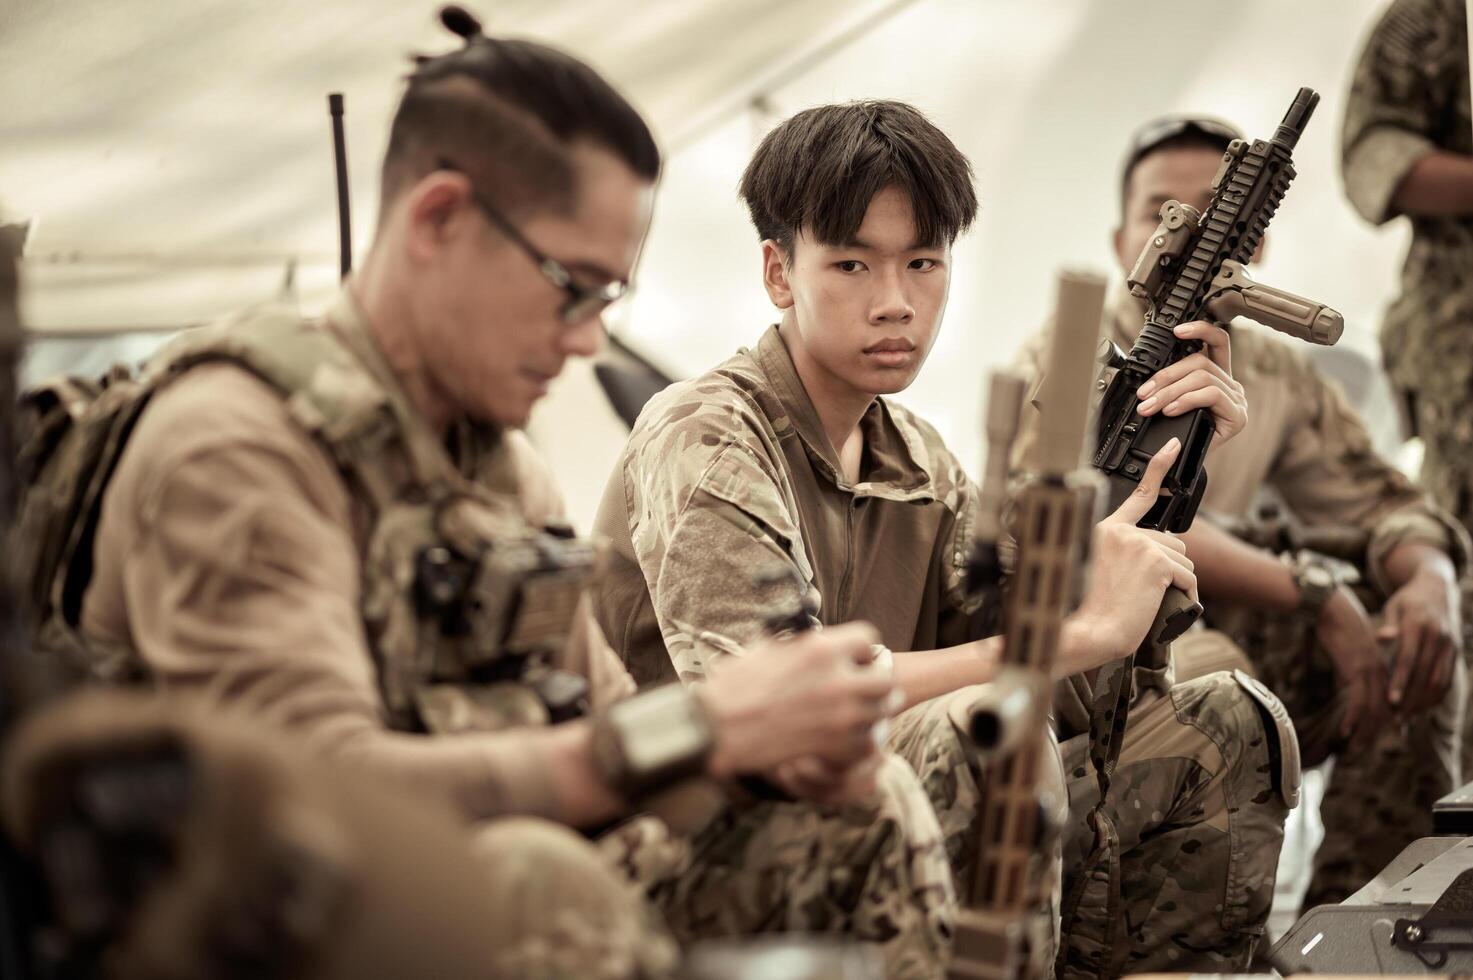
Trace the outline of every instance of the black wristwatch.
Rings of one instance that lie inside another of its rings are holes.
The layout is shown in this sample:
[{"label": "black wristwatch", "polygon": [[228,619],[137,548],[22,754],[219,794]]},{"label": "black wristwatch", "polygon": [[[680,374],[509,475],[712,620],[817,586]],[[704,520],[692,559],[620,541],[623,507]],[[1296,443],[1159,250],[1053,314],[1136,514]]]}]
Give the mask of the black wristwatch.
[{"label": "black wristwatch", "polygon": [[714,744],[714,731],[704,705],[695,693],[674,683],[626,699],[597,714],[593,723],[592,749],[596,765],[607,782],[630,802],[689,778],[702,774]]}]

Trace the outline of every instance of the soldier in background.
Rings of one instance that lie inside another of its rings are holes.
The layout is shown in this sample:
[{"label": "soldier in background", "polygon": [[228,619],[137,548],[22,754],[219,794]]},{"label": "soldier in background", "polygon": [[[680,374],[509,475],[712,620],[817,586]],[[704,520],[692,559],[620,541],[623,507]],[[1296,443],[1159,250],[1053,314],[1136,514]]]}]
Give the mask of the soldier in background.
[{"label": "soldier in background", "polygon": [[[1335,564],[1305,552],[1290,562],[1248,546],[1201,518],[1183,536],[1196,569],[1211,629],[1189,632],[1173,645],[1177,680],[1251,661],[1252,669],[1289,706],[1307,766],[1338,757],[1321,809],[1326,836],[1315,858],[1307,905],[1339,902],[1371,878],[1410,841],[1431,833],[1431,803],[1457,785],[1464,671],[1455,580],[1468,558],[1467,537],[1455,521],[1373,450],[1364,426],[1336,383],[1321,374],[1302,351],[1265,330],[1233,330],[1233,369],[1249,400],[1251,435],[1210,448],[1204,511],[1247,517],[1266,487],[1277,493],[1295,519],[1312,525],[1351,526],[1367,534],[1364,577],[1384,601],[1377,626]],[[1209,118],[1168,118],[1141,126],[1128,148],[1121,180],[1121,222],[1112,240],[1121,270],[1128,270],[1157,227],[1161,205],[1172,199],[1203,209],[1212,197],[1211,181],[1236,128]],[[1105,336],[1127,350],[1144,323],[1144,306],[1121,283],[1106,308]],[[1019,360],[1026,371],[1037,374],[1047,330],[1027,343]],[[1036,436],[1036,415],[1028,413],[1016,459]],[[1379,643],[1396,650],[1388,665]]]},{"label": "soldier in background", "polygon": [[[628,872],[658,908],[684,913],[689,881],[700,881],[701,917],[666,917],[678,941],[776,931],[839,933],[882,948],[890,976],[934,976],[945,951],[954,899],[935,820],[908,769],[877,754],[872,727],[893,709],[893,681],[871,668],[873,632],[857,625],[756,648],[698,693],[673,687],[639,696],[578,597],[589,549],[545,527],[559,518],[557,494],[517,428],[570,356],[590,356],[603,339],[602,311],[624,291],[647,226],[659,156],[643,120],[587,65],[539,44],[486,38],[463,11],[445,18],[468,41],[462,50],[420,62],[396,111],[384,164],[379,225],[367,259],[320,321],[264,310],[179,338],[134,382],[114,380],[88,411],[113,410],[126,441],[107,465],[68,472],[65,451],[40,479],[60,493],[93,478],[95,538],[80,543],[47,516],[53,493],[32,493],[22,516],[38,566],[62,537],[68,550],[53,582],[40,582],[42,644],[105,677],[137,676],[226,705],[265,729],[289,732],[296,744],[488,827],[483,852],[521,888],[517,898],[473,907],[508,931],[487,930],[509,975],[626,976],[668,968],[669,941],[628,886],[596,916],[574,898],[610,895],[610,864]],[[720,804],[737,777],[770,772],[796,757],[820,759],[846,786],[820,802]],[[683,835],[650,818],[627,822],[592,846],[556,824],[596,831],[632,813],[669,803],[671,789],[715,795],[718,814],[681,810]]]},{"label": "soldier in background", "polygon": [[1347,195],[1365,219],[1379,225],[1405,214],[1412,227],[1412,241],[1402,270],[1401,293],[1386,312],[1381,334],[1384,361],[1414,434],[1422,439],[1425,449],[1421,479],[1436,500],[1467,526],[1473,526],[1473,357],[1473,148],[1466,13],[1464,0],[1395,0],[1369,37],[1352,79],[1342,136],[1342,164]]}]

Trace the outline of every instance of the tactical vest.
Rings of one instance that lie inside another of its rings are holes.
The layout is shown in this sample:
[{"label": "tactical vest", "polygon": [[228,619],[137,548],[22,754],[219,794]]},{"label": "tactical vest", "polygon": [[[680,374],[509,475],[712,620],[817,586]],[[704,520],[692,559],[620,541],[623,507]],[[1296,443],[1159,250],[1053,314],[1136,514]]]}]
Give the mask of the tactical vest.
[{"label": "tactical vest", "polygon": [[[93,545],[104,495],[133,428],[154,394],[196,366],[225,361],[249,372],[278,392],[293,420],[331,457],[355,501],[367,507],[370,523],[362,558],[361,609],[390,723],[397,730],[449,733],[560,721],[586,710],[586,679],[552,667],[571,630],[575,608],[593,565],[593,548],[558,529],[538,529],[526,522],[515,494],[494,492],[459,472],[438,437],[397,391],[384,384],[335,332],[284,311],[244,316],[188,332],[172,343],[137,376],[118,368],[96,382],[64,377],[23,394],[19,518],[13,550],[21,582],[30,584],[38,625],[37,649],[66,659],[84,675],[110,682],[147,680],[148,669],[136,650],[108,646],[80,633],[83,599],[93,573]],[[477,448],[499,451],[483,432]]]}]

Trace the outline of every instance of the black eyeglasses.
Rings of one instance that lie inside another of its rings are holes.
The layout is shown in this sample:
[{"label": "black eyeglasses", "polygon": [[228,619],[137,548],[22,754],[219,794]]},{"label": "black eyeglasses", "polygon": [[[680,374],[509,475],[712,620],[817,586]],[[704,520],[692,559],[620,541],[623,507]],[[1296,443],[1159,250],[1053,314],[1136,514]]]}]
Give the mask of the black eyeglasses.
[{"label": "black eyeglasses", "polygon": [[[470,189],[472,200],[492,224],[531,258],[544,278],[568,296],[559,310],[559,318],[566,324],[579,323],[602,312],[627,293],[629,286],[627,281],[616,279],[594,288],[579,284],[565,265],[542,252],[494,205],[471,182]],[[443,157],[438,163],[438,168],[465,175],[465,171]]]}]

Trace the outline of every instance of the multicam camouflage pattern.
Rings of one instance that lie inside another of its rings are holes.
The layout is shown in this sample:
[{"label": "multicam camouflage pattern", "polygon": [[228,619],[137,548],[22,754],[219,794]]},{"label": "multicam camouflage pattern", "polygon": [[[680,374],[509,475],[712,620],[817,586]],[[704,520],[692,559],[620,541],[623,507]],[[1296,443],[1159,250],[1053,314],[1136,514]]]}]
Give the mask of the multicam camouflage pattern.
[{"label": "multicam camouflage pattern", "polygon": [[[791,606],[805,583],[823,622],[869,619],[893,650],[935,649],[980,636],[981,611],[963,599],[959,585],[977,492],[933,430],[903,410],[880,399],[865,420],[869,466],[857,487],[846,483],[778,334],[770,330],[754,352],[743,352],[703,378],[667,390],[647,407],[605,495],[596,526],[612,543],[616,566],[594,602],[610,640],[644,682],[656,665],[674,660],[683,677],[699,677],[709,660],[761,635],[765,610]],[[1204,799],[1206,783],[1258,801],[1251,817],[1233,824],[1232,845],[1219,844],[1174,873],[1222,885],[1214,898],[1205,884],[1201,900],[1129,907],[1140,942],[1181,933],[1185,946],[1200,948],[1204,965],[1242,967],[1269,907],[1258,899],[1258,868],[1242,855],[1277,854],[1284,805],[1268,802],[1273,795],[1264,731],[1252,703],[1235,686],[1201,691],[1180,715],[1127,734],[1126,758],[1136,759],[1131,779],[1155,765],[1163,771],[1154,784],[1180,794],[1159,807],[1192,849],[1202,849],[1219,829],[1192,821],[1217,821],[1227,836],[1227,819]],[[913,708],[894,720],[889,744],[914,768],[936,813],[956,880],[972,882],[984,785],[949,719],[946,698]],[[1142,837],[1162,824],[1111,813],[1133,831],[1124,880],[1138,894],[1155,894],[1165,857]],[[1252,723],[1257,755],[1213,742],[1217,730],[1198,716]],[[1081,931],[1099,927],[1109,907],[1106,896],[1092,896],[1080,909]],[[1210,777],[1176,777],[1182,765],[1170,752],[1201,760]],[[752,576],[770,562],[792,570],[792,576]],[[1132,802],[1128,784],[1112,800]]]},{"label": "multicam camouflage pattern", "polygon": [[595,587],[594,608],[606,636],[642,685],[674,676],[699,680],[713,660],[759,640],[771,611],[796,608],[806,593],[824,624],[862,619],[875,625],[885,646],[901,651],[943,648],[973,638],[980,603],[963,593],[962,572],[970,542],[976,488],[932,427],[888,399],[877,399],[860,424],[866,438],[866,464],[859,483],[848,484],[776,328],[758,343],[700,378],[670,387],[648,403],[607,486],[594,529],[611,543],[610,567]]},{"label": "multicam camouflage pattern", "polygon": [[[939,823],[946,854],[962,903],[972,900],[968,892],[976,878],[983,827],[983,806],[986,796],[985,774],[987,770],[970,739],[960,735],[952,718],[954,705],[974,699],[980,687],[971,687],[916,705],[891,720],[888,745],[913,768],[927,794]],[[1031,919],[1026,947],[1033,959],[1027,976],[1050,977],[1058,947],[1059,906],[1062,886],[1061,835],[1055,831],[1049,852],[1036,854],[1032,871],[1046,882],[1040,890],[1047,900]],[[1039,774],[1040,804],[1060,831],[1067,818],[1067,795],[1057,744],[1051,734],[1040,758],[1045,762]]]},{"label": "multicam camouflage pattern", "polygon": [[[1449,691],[1437,708],[1401,723],[1392,722],[1369,748],[1350,754],[1340,730],[1349,698],[1323,649],[1315,642],[1313,626],[1296,616],[1265,616],[1259,610],[1213,607],[1207,612],[1212,628],[1191,634],[1178,643],[1175,658],[1179,677],[1196,676],[1209,669],[1224,669],[1240,663],[1280,695],[1295,722],[1305,766],[1313,766],[1335,756],[1319,811],[1326,834],[1313,859],[1311,877],[1302,907],[1342,902],[1383,869],[1409,842],[1433,834],[1431,805],[1461,784],[1460,746],[1467,695],[1467,670],[1460,659]],[[1368,593],[1362,597],[1374,609],[1374,597]]]},{"label": "multicam camouflage pattern", "polygon": [[[1058,968],[1060,978],[1158,971],[1228,973],[1245,970],[1268,916],[1287,807],[1274,787],[1276,759],[1259,707],[1232,675],[1220,673],[1173,686],[1169,695],[1133,705],[1106,807],[1120,838],[1123,854],[1118,871],[1123,902],[1123,922],[1107,921],[1097,913],[1102,901],[1087,901],[1075,916],[1066,906]],[[1078,737],[1062,745],[1071,814],[1064,841],[1065,895],[1071,895],[1079,882],[1073,880],[1093,839],[1083,821],[1099,795],[1088,760],[1088,737]]]},{"label": "multicam camouflage pattern", "polygon": [[[1203,509],[1247,517],[1268,487],[1295,518],[1319,525],[1355,527],[1369,534],[1365,573],[1371,607],[1392,588],[1382,563],[1402,543],[1423,542],[1447,551],[1461,572],[1468,567],[1469,543],[1459,523],[1374,450],[1364,424],[1338,385],[1319,372],[1301,350],[1263,331],[1233,330],[1233,374],[1245,387],[1255,436],[1213,446],[1206,461],[1210,477]],[[1430,832],[1430,801],[1456,785],[1460,770],[1448,744],[1462,732],[1461,711],[1446,702],[1436,711],[1405,726],[1389,729],[1371,752],[1336,762],[1321,810],[1325,833],[1306,904],[1340,900],[1364,884],[1409,842]],[[1344,701],[1322,652],[1313,655],[1309,629],[1292,617],[1266,617],[1258,610],[1236,609],[1214,601],[1206,615],[1222,633],[1190,634],[1176,643],[1172,659],[1177,680],[1219,669],[1246,667],[1283,699],[1297,728],[1304,764],[1313,766],[1344,747],[1332,736]],[[1106,336],[1126,348],[1133,341],[1144,313],[1138,303],[1119,289],[1106,315]],[[1036,375],[1046,330],[1025,345],[1019,364]],[[1034,438],[1026,417],[1020,445]],[[1392,821],[1366,820],[1366,813],[1387,813]]]},{"label": "multicam camouflage pattern", "polygon": [[487,917],[488,945],[496,950],[496,976],[569,979],[586,977],[601,980],[659,980],[675,976],[679,957],[677,944],[635,884],[611,871],[605,855],[576,833],[554,824],[525,817],[494,822],[478,834],[473,844],[494,871],[491,882],[499,914]]},{"label": "multicam camouflage pattern", "polygon": [[827,807],[798,803],[764,802],[729,809],[692,840],[661,839],[659,826],[639,819],[606,835],[599,846],[645,890],[680,943],[769,932],[844,935],[879,947],[889,978],[932,978],[940,975],[950,943],[957,905],[939,826],[911,771],[900,760],[889,756],[880,768],[875,795],[861,803]]},{"label": "multicam camouflage pattern", "polygon": [[[1371,34],[1353,76],[1342,135],[1342,166],[1349,199],[1366,219],[1379,225],[1398,216],[1391,202],[1397,185],[1417,161],[1434,150],[1473,156],[1466,9],[1463,0],[1395,0]],[[1402,270],[1401,293],[1386,312],[1381,335],[1386,367],[1408,410],[1409,419],[1426,448],[1421,479],[1437,500],[1470,526],[1473,521],[1473,377],[1473,217],[1413,217],[1411,244]]]}]

